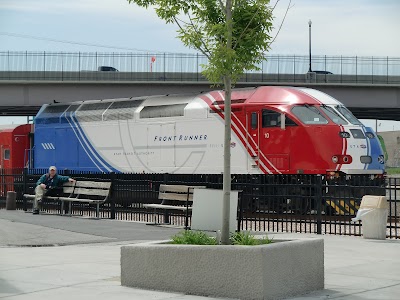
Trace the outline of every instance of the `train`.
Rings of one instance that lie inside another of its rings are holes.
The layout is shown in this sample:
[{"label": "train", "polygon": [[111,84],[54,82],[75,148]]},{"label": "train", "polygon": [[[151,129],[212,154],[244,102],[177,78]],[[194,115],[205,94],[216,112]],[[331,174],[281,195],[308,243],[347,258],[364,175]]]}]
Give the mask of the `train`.
[{"label": "train", "polygon": [[[127,172],[199,174],[220,174],[223,170],[224,112],[224,91],[214,91],[197,95],[169,95],[120,99],[93,100],[44,105],[36,115],[34,125],[33,168],[44,168],[54,164],[60,169],[107,172]],[[264,86],[255,88],[233,89],[231,101],[232,107],[231,172],[235,174],[358,174],[380,175],[385,172],[384,155],[378,138],[372,129],[363,125],[342,103],[326,94],[310,88]]]},{"label": "train", "polygon": [[[19,157],[24,157],[22,166],[30,168],[47,168],[51,165],[74,171],[137,173],[217,174],[223,173],[224,110],[225,94],[222,89],[198,94],[149,96],[130,98],[80,101],[65,103],[55,103],[43,105],[34,120],[33,128],[26,127],[26,140],[32,143],[29,147],[22,142]],[[384,155],[378,137],[372,128],[364,126],[340,101],[320,91],[311,88],[279,86],[261,86],[253,88],[233,89],[231,99],[232,112],[231,167],[231,174],[280,174],[284,175],[313,174],[322,174],[327,178],[338,178],[364,175],[373,178],[385,175]]]}]

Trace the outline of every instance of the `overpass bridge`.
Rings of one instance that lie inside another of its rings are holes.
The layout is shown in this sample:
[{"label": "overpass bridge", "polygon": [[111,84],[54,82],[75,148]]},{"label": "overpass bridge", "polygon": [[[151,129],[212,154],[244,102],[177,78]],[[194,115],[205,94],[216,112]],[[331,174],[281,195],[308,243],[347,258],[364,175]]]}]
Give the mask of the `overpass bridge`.
[{"label": "overpass bridge", "polygon": [[[202,66],[208,62],[200,54],[170,54],[98,53],[59,53],[37,52],[0,52],[0,115],[35,115],[40,106],[46,103],[109,98],[130,97],[161,94],[194,93],[211,90],[210,83],[201,74]],[[375,119],[400,120],[400,58],[378,57],[361,57],[317,56],[312,58],[312,66],[317,72],[308,73],[308,56],[287,56],[271,55],[259,65],[259,70],[244,74],[237,83],[237,87],[268,85],[306,86],[320,90],[335,97],[349,107],[358,118]],[[101,66],[112,66],[120,72],[95,71]]]}]

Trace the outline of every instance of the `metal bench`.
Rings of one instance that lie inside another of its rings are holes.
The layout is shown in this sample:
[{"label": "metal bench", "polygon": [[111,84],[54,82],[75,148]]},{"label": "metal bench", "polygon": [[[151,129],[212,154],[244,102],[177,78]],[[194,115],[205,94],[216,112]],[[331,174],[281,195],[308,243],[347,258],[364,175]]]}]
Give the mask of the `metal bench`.
[{"label": "metal bench", "polygon": [[[85,181],[77,181],[73,183],[65,183],[63,186],[63,191],[61,196],[44,196],[42,200],[48,200],[61,201],[61,214],[64,214],[64,207],[65,201],[69,203],[68,215],[71,216],[72,204],[74,202],[94,204],[96,205],[96,218],[99,219],[99,206],[108,200],[111,188],[111,182]],[[35,195],[28,194],[24,194],[25,199],[34,199]]]},{"label": "metal bench", "polygon": [[[169,185],[161,184],[159,190],[159,194],[158,199],[162,200],[161,204],[144,204],[143,206],[146,208],[150,208],[154,209],[154,215],[157,215],[157,210],[172,211],[180,211],[185,212],[185,228],[188,228],[188,223],[189,211],[192,211],[193,193],[195,188],[207,188],[204,186],[199,186],[177,185]],[[164,218],[164,224],[169,224],[169,215],[165,213]],[[157,225],[156,221],[150,225]]]}]

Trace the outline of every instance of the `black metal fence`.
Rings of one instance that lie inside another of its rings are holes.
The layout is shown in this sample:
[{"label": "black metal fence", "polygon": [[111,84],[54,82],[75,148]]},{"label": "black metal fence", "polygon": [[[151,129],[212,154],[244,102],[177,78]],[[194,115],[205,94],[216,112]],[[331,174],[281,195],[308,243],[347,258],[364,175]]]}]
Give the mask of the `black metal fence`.
[{"label": "black metal fence", "polygon": [[[237,230],[284,232],[293,232],[347,235],[361,235],[362,227],[360,222],[352,223],[351,219],[356,215],[363,195],[385,195],[388,201],[387,237],[392,238],[400,238],[400,202],[400,177],[348,176],[337,178],[331,178],[324,175],[232,175],[232,189],[240,191],[237,220]],[[158,192],[160,184],[179,184],[200,185],[216,189],[222,189],[222,174],[137,174],[76,172],[60,171],[61,175],[68,175],[78,180],[112,181],[111,198],[101,206],[100,217],[122,220],[162,223],[166,215],[156,214],[151,210],[146,210],[142,205],[146,203],[159,203]],[[23,193],[33,194],[36,182],[47,170],[12,169],[14,170],[0,170],[0,208],[4,208],[7,191],[15,191],[17,195],[17,209],[31,211],[32,203],[24,200]],[[95,217],[95,207],[88,204],[74,203],[70,214],[85,217]],[[59,201],[45,201],[42,206],[43,213],[59,214],[61,207]],[[185,221],[184,213],[170,212],[167,217],[172,225],[183,226]]]},{"label": "black metal fence", "polygon": [[[122,81],[207,81],[201,73],[208,62],[206,57],[200,54],[158,53],[124,53],[118,52],[112,53],[90,52],[34,52],[2,51],[0,55],[0,80],[90,81],[95,80]],[[315,76],[308,76],[309,59],[308,55],[266,55],[264,60],[257,66],[259,70],[248,72],[241,77],[240,82],[286,82],[351,83],[394,84],[400,83],[400,57],[346,56],[312,56],[312,70],[319,71]],[[101,66],[113,67],[120,72],[98,71]]]}]

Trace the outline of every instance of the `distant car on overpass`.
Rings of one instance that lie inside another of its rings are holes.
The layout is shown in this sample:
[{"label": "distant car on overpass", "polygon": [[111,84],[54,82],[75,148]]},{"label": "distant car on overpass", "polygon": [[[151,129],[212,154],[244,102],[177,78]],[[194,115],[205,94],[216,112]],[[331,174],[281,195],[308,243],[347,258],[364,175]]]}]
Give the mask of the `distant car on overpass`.
[{"label": "distant car on overpass", "polygon": [[329,71],[326,71],[319,70],[315,71],[311,71],[319,75],[333,75],[333,73]]},{"label": "distant car on overpass", "polygon": [[98,69],[98,71],[114,72],[119,72],[119,70],[113,67],[109,66],[99,66]]}]

